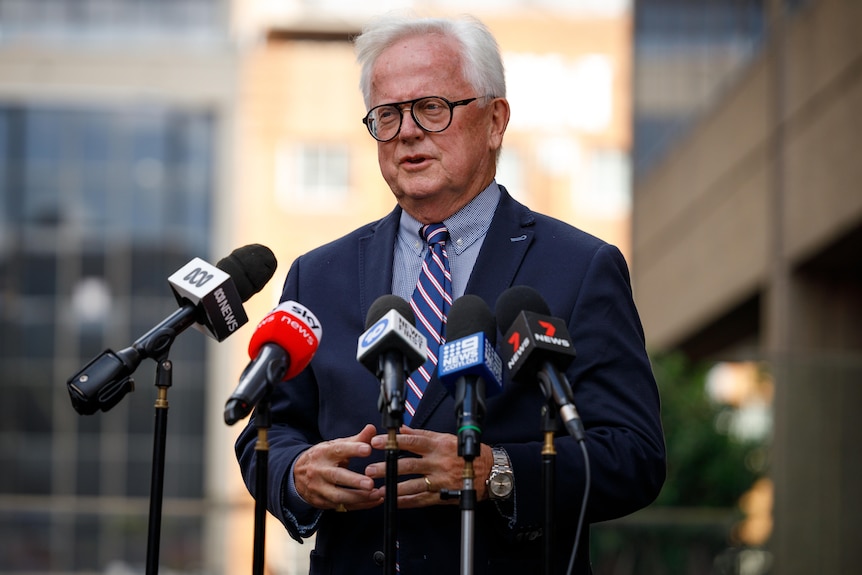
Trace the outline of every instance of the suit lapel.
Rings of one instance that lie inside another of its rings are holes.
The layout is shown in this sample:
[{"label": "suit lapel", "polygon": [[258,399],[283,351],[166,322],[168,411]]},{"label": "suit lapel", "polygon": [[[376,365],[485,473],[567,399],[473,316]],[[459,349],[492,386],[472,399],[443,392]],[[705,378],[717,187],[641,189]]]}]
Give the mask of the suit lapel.
[{"label": "suit lapel", "polygon": [[529,210],[509,196],[505,189],[501,186],[503,194],[466,288],[466,293],[478,295],[487,301],[493,312],[497,298],[504,290],[511,286],[533,239],[535,219]]},{"label": "suit lapel", "polygon": [[392,293],[393,261],[393,248],[397,232],[401,211],[400,207],[396,207],[392,212],[369,228],[368,232],[359,238],[358,246],[359,268],[359,293],[362,318],[367,318],[368,311],[375,300],[381,296]]}]

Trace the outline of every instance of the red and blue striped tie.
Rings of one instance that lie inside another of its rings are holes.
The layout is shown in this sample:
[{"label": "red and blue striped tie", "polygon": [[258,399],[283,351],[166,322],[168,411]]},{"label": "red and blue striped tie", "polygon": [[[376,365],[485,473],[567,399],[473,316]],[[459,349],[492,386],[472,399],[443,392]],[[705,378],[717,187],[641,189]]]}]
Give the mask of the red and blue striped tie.
[{"label": "red and blue striped tie", "polygon": [[449,235],[444,223],[424,225],[420,230],[420,235],[428,244],[429,248],[424,260],[415,291],[412,297],[411,304],[416,320],[416,327],[427,337],[428,347],[428,358],[422,366],[411,374],[407,381],[405,404],[404,423],[409,425],[437,365],[439,347],[445,342],[444,329],[448,312],[452,302],[451,276],[445,243]]}]

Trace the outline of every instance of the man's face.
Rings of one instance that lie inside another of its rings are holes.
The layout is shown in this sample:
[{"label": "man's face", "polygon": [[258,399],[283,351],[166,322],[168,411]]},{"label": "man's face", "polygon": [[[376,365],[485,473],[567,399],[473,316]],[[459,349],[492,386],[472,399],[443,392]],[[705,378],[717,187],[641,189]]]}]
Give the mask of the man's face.
[{"label": "man's face", "polygon": [[[495,151],[500,145],[508,116],[508,107],[504,100],[495,100],[483,108],[488,100],[478,100],[466,105],[454,108],[451,125],[441,133],[428,133],[415,124],[408,107],[404,109],[401,130],[393,140],[378,144],[378,158],[381,172],[402,208],[422,222],[441,221],[465,205],[489,184],[495,173]],[[406,37],[392,45],[380,55],[373,68],[371,86],[371,107],[428,96],[440,96],[450,101],[485,96],[475,92],[462,76],[460,62],[454,42],[437,35]]]}]

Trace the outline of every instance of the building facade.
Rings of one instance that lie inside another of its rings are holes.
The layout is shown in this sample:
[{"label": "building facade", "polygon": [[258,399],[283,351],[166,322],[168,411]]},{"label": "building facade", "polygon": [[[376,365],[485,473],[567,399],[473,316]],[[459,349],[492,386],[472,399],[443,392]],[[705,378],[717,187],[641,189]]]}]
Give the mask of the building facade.
[{"label": "building facade", "polygon": [[[807,2],[764,2],[762,35],[746,64],[699,110],[660,155],[638,172],[633,189],[633,272],[635,293],[650,344],[657,350],[680,349],[693,358],[757,362],[769,367],[775,382],[769,477],[774,486],[773,529],[767,545],[775,573],[853,573],[862,562],[859,544],[862,471],[855,445],[862,435],[862,426],[852,407],[862,401],[862,278],[859,254],[862,247],[862,195],[858,189],[862,168],[856,154],[862,129],[857,111],[862,105],[862,48],[857,37],[862,5],[841,0],[814,0]],[[643,1],[638,11],[657,5],[675,3]]]}]

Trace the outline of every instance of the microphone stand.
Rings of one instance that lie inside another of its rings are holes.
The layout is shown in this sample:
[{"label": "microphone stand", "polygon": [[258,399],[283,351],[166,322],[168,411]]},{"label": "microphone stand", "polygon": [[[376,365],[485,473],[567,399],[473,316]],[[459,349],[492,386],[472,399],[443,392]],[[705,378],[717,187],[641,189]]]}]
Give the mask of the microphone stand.
[{"label": "microphone stand", "polygon": [[[268,431],[272,426],[271,409],[271,392],[274,384],[281,381],[286,368],[285,361],[271,361],[265,364],[251,364],[243,373],[243,379],[254,365],[267,377],[261,394],[254,399],[254,421],[257,431],[257,440],[255,446],[255,481],[253,495],[255,501],[254,518],[253,551],[252,571],[254,575],[263,575],[265,570],[265,538],[267,511],[269,451]],[[240,416],[248,413],[245,408],[251,407],[232,397],[225,406],[225,420],[230,426],[238,420]],[[256,373],[250,376],[253,380]]]},{"label": "microphone stand", "polygon": [[[170,349],[177,335],[195,322],[196,308],[191,305],[184,305],[129,346],[116,354],[108,350],[96,358],[68,382],[70,389],[83,396],[79,401],[84,401],[87,396],[74,386],[82,383],[96,394],[96,400],[103,411],[110,409],[127,393],[135,388],[131,375],[143,359],[153,358],[156,362],[155,386],[157,390],[157,398],[154,405],[155,411],[148,526],[145,575],[157,575],[159,567],[159,552],[164,483],[167,423],[169,404],[167,398],[168,389],[172,386],[172,363],[169,358]],[[90,405],[79,406],[73,394],[73,407],[81,413],[92,413]],[[101,392],[107,396],[100,397]]]},{"label": "microphone stand", "polygon": [[473,573],[474,553],[475,509],[477,501],[477,495],[474,484],[475,475],[473,463],[481,448],[481,431],[477,409],[479,403],[476,386],[481,384],[472,384],[465,381],[463,388],[463,398],[455,408],[462,410],[458,414],[459,427],[457,433],[459,441],[458,448],[458,455],[464,459],[464,466],[462,486],[461,491],[441,490],[441,499],[447,499],[459,497],[459,505],[461,512],[461,564],[460,571],[461,575],[469,575]]},{"label": "microphone stand", "polygon": [[147,553],[146,562],[146,575],[154,575],[158,573],[159,563],[160,531],[162,512],[168,409],[167,390],[172,386],[172,363],[168,358],[167,350],[163,357],[158,360],[155,381],[157,389],[157,398],[155,402],[155,424],[151,478],[151,490],[149,511]]},{"label": "microphone stand", "polygon": [[461,575],[468,575],[472,573],[473,569],[475,520],[474,515],[477,496],[474,484],[474,477],[473,458],[465,459],[465,465],[463,475],[463,485],[460,493],[461,527],[462,536],[461,541]]},{"label": "microphone stand", "polygon": [[386,464],[385,485],[384,526],[384,575],[394,575],[396,571],[397,545],[397,492],[398,476],[397,463],[398,459],[397,428],[389,428],[387,441],[385,447],[385,460]]},{"label": "microphone stand", "polygon": [[544,530],[543,553],[543,575],[550,575],[553,571],[554,521],[555,477],[555,466],[556,452],[553,440],[558,427],[556,415],[556,410],[550,402],[542,407],[542,428],[544,436],[544,441],[542,451],[542,478],[544,498]]},{"label": "microphone stand", "polygon": [[[157,398],[155,402],[155,421],[148,528],[148,537],[146,563],[146,575],[157,575],[159,567],[159,554],[163,496],[168,408],[167,391],[172,385],[172,363],[168,358],[171,346],[177,334],[194,322],[193,309],[185,307],[176,311],[166,322],[154,328],[136,341],[132,346],[144,357],[156,357],[157,368],[155,378],[155,385],[157,389]],[[176,322],[174,327],[162,327]]]},{"label": "microphone stand", "polygon": [[[403,422],[404,396],[404,383],[387,393],[387,386],[382,384],[379,400],[379,406],[382,416],[382,426],[387,429],[388,436],[385,448],[385,462],[386,466],[385,477],[384,517],[384,575],[395,575],[397,558],[397,516],[398,458],[399,450],[397,442],[397,434]],[[381,382],[404,381],[405,366],[395,369],[395,362],[386,361],[382,355],[380,361]]]},{"label": "microphone stand", "polygon": [[263,575],[265,566],[265,539],[268,487],[268,466],[269,452],[268,431],[271,426],[271,416],[268,384],[266,393],[257,406],[255,418],[258,435],[255,447],[256,467],[255,490],[254,532],[253,541],[253,563],[252,574],[257,575]]}]

